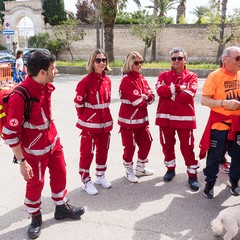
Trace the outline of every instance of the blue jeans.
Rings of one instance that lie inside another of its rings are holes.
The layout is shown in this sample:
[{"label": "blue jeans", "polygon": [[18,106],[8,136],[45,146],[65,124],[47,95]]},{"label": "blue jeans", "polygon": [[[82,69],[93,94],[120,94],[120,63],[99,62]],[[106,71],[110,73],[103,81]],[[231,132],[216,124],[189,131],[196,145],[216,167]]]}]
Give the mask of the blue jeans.
[{"label": "blue jeans", "polygon": [[235,140],[231,141],[227,139],[228,134],[228,130],[211,130],[211,145],[209,151],[208,149],[207,157],[206,166],[203,170],[203,172],[206,178],[205,179],[206,182],[215,184],[217,177],[217,176],[219,169],[219,164],[220,160],[224,154],[225,153],[226,145],[227,144],[228,153],[231,158],[231,164],[230,168],[229,177],[231,182],[238,182],[240,177],[240,135],[239,131],[236,135]]}]

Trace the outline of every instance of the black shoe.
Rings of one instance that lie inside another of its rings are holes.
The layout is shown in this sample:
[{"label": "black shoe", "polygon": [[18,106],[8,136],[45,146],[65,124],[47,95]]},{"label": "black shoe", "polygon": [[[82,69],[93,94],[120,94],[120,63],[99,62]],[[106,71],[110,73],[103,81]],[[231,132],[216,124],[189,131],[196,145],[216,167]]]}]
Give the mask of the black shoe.
[{"label": "black shoe", "polygon": [[237,182],[235,181],[230,181],[230,190],[231,194],[235,196],[239,196],[240,194],[240,189],[238,185],[238,180]]},{"label": "black shoe", "polygon": [[164,178],[163,178],[165,182],[170,182],[173,178],[175,175],[175,170],[168,170],[164,176]]},{"label": "black shoe", "polygon": [[70,205],[66,203],[65,204],[56,206],[55,215],[54,215],[57,220],[68,218],[73,219],[80,219],[80,216],[84,214],[85,210],[84,208],[80,207],[75,207]]},{"label": "black shoe", "polygon": [[190,187],[193,191],[198,191],[199,189],[199,183],[197,179],[195,178],[189,178],[188,182]]},{"label": "black shoe", "polygon": [[28,237],[31,239],[35,239],[39,237],[40,236],[42,221],[42,217],[41,213],[37,213],[39,214],[35,214],[31,215],[32,221],[29,227],[28,232]]},{"label": "black shoe", "polygon": [[215,184],[213,183],[209,183],[207,182],[204,189],[203,193],[206,198],[208,198],[212,199],[214,194],[214,193],[213,189]]}]

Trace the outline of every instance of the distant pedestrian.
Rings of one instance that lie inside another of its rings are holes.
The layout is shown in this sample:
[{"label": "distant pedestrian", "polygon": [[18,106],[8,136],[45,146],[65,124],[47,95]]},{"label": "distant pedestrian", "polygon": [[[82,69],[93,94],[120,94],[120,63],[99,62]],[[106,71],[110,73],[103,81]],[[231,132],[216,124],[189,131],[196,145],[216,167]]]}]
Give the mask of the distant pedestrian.
[{"label": "distant pedestrian", "polygon": [[80,142],[80,152],[79,171],[83,184],[83,188],[88,194],[93,195],[97,194],[98,192],[91,180],[90,173],[90,168],[94,155],[94,151],[96,151],[96,184],[100,184],[105,189],[111,188],[111,183],[106,179],[105,174],[107,167],[106,163],[107,159],[110,141],[110,132],[113,126],[113,122],[109,107],[111,99],[111,79],[106,75],[106,71],[110,70],[108,63],[108,58],[105,52],[100,49],[98,49],[91,52],[91,53],[86,66],[88,73],[78,84],[76,90],[76,96],[74,100],[78,118],[76,126],[82,130]]},{"label": "distant pedestrian", "polygon": [[14,75],[15,74],[14,78],[15,82],[17,82],[18,83],[23,81],[24,80],[25,80],[26,73],[23,59],[23,51],[19,50],[18,49],[16,56],[15,71]]},{"label": "distant pedestrian", "polygon": [[159,95],[159,101],[157,109],[156,123],[159,127],[160,139],[164,155],[164,163],[167,168],[167,172],[164,176],[164,181],[169,182],[174,178],[176,165],[175,145],[176,141],[175,135],[177,132],[180,142],[180,147],[187,169],[189,187],[194,191],[199,191],[199,183],[197,177],[197,170],[199,167],[199,161],[195,159],[194,148],[194,138],[193,131],[196,127],[196,121],[194,105],[194,100],[197,90],[198,80],[196,74],[187,70],[185,65],[187,58],[186,52],[180,48],[175,48],[170,51],[170,58],[172,66],[170,70],[163,72],[159,75],[156,87],[157,94]]},{"label": "distant pedestrian", "polygon": [[203,170],[205,177],[206,184],[203,192],[205,197],[210,198],[214,198],[214,186],[216,182],[219,169],[219,163],[227,150],[228,154],[231,158],[231,162],[229,171],[230,189],[231,194],[235,196],[240,196],[240,189],[238,184],[240,176],[240,129],[239,125],[240,117],[240,48],[236,46],[232,46],[224,49],[222,56],[222,67],[211,73],[210,73],[205,82],[202,92],[201,104],[207,106],[211,109],[209,119],[200,143],[200,159],[204,158],[207,151],[207,159],[206,166]]},{"label": "distant pedestrian", "polygon": [[[118,123],[120,126],[120,131],[122,140],[122,144],[124,148],[123,157],[123,163],[126,169],[126,177],[129,181],[134,183],[138,182],[138,177],[145,176],[153,175],[153,170],[146,168],[145,166],[148,161],[148,156],[152,142],[152,137],[148,128],[149,123],[147,107],[154,102],[155,97],[145,78],[141,73],[141,69],[143,62],[143,57],[138,52],[134,51],[127,55],[123,68],[123,77],[119,89],[121,104],[119,112]],[[133,158],[136,146],[138,146],[137,159],[135,173],[133,166]]]}]

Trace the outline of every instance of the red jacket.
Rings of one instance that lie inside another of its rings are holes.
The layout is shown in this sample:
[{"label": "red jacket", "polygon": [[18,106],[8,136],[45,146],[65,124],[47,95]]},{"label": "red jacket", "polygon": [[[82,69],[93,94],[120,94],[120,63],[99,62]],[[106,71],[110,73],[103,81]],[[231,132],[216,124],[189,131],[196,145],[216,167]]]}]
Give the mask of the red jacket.
[{"label": "red jacket", "polygon": [[74,100],[76,109],[77,110],[78,120],[76,126],[81,129],[90,132],[94,133],[107,132],[111,131],[113,126],[113,122],[109,107],[111,99],[111,80],[104,72],[102,76],[94,72],[92,72],[83,78],[78,84],[76,90],[76,96]]},{"label": "red jacket", "polygon": [[3,138],[7,144],[11,147],[21,144],[22,149],[24,154],[29,154],[35,156],[43,156],[51,151],[55,149],[59,146],[60,142],[58,134],[52,119],[51,108],[51,95],[55,88],[51,83],[46,83],[45,85],[41,85],[32,80],[29,75],[21,84],[27,88],[32,98],[38,99],[40,101],[34,101],[30,114],[30,119],[27,121],[24,120],[24,111],[25,103],[23,99],[20,95],[16,94],[12,94],[9,100],[9,106],[6,124],[4,125],[3,130]]},{"label": "red jacket", "polygon": [[234,140],[236,137],[236,132],[239,132],[240,130],[240,116],[231,115],[229,116],[224,115],[211,110],[210,113],[208,121],[201,139],[200,142],[199,146],[200,148],[199,158],[202,159],[206,156],[206,153],[210,147],[211,133],[211,128],[213,124],[217,122],[222,122],[231,119],[231,125],[229,126],[228,139],[230,140]]},{"label": "red jacket", "polygon": [[[156,87],[157,94],[160,96],[159,101],[157,109],[156,119],[155,123],[161,127],[178,128],[196,129],[196,121],[194,105],[194,99],[197,89],[197,75],[194,73],[189,71],[185,68],[183,72],[179,74],[172,70],[167,71],[163,72],[159,75]],[[185,85],[186,89],[182,91],[180,89],[180,85]]]},{"label": "red jacket", "polygon": [[119,91],[121,102],[119,113],[118,124],[123,127],[128,128],[136,128],[143,127],[149,125],[149,121],[148,117],[147,106],[153,102],[155,97],[146,80],[141,73],[131,72],[123,76],[120,86]]}]

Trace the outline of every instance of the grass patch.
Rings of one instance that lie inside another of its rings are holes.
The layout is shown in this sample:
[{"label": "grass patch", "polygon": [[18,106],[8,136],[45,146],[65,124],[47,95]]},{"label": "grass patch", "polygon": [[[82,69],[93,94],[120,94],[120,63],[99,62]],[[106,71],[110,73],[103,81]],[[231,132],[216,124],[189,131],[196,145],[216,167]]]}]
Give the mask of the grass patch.
[{"label": "grass patch", "polygon": [[[218,64],[206,63],[187,63],[186,66],[188,69],[203,70],[214,70],[218,68],[219,68],[219,66]],[[150,62],[152,63],[147,62],[143,64],[143,68],[154,68],[169,69],[171,66],[172,65],[168,62]],[[85,67],[86,65],[86,61],[82,61],[84,60],[80,61],[57,61],[57,66],[68,66],[81,67]],[[110,67],[120,67],[120,69],[123,65],[123,61],[120,60],[109,63]]]}]

